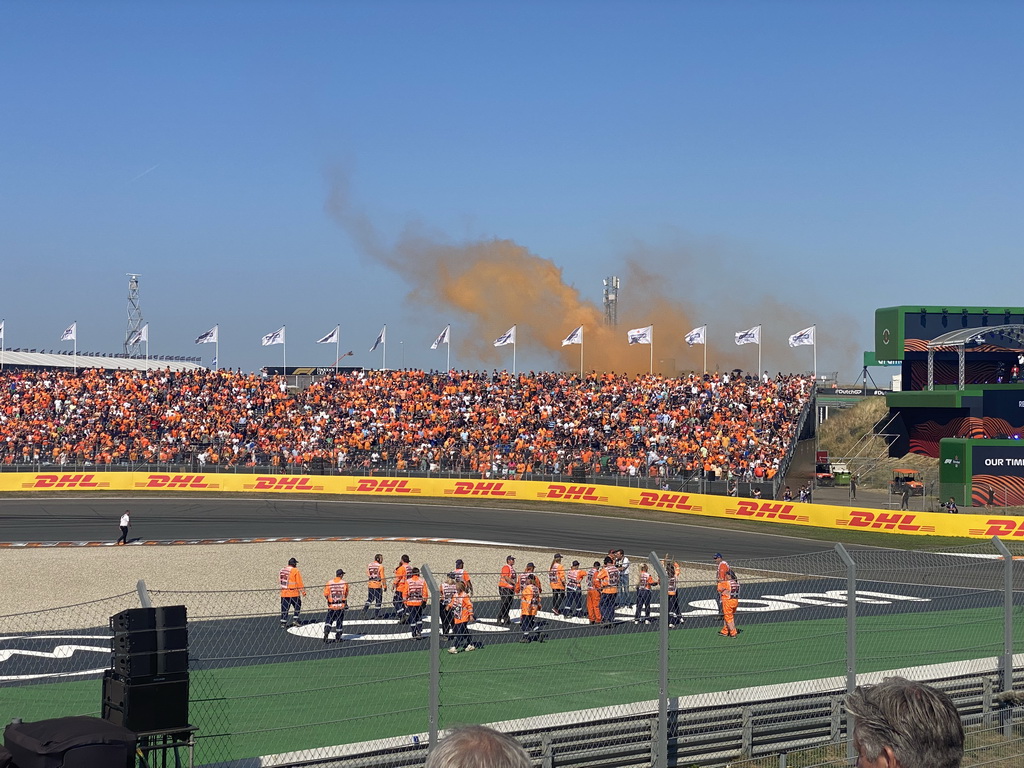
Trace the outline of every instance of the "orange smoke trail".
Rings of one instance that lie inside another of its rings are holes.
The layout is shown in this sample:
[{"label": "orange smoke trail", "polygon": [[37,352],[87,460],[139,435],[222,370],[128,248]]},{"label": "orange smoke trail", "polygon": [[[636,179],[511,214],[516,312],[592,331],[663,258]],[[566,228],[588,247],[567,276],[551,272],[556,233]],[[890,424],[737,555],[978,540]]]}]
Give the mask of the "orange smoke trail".
[{"label": "orange smoke trail", "polygon": [[[626,330],[654,324],[654,370],[669,375],[703,369],[703,347],[685,345],[684,335],[707,318],[695,320],[687,309],[663,290],[669,281],[631,260],[623,277],[623,294],[631,300],[620,303],[617,328],[604,325],[604,309],[596,302],[584,299],[576,288],[566,283],[559,266],[510,240],[488,240],[452,245],[412,227],[393,245],[386,245],[368,217],[351,205],[347,177],[339,173],[333,179],[326,209],[365,254],[396,272],[412,284],[410,299],[446,314],[455,309],[466,321],[463,332],[456,326],[453,333],[458,359],[476,359],[488,365],[508,366],[508,349],[492,347],[493,340],[515,323],[520,354],[527,349],[532,358],[539,349],[558,362],[557,368],[568,371],[579,370],[580,350],[578,345],[561,346],[561,342],[576,326],[584,325],[584,361],[585,369],[633,374],[649,371],[651,347],[647,345],[627,345]],[[757,354],[732,346],[710,350],[708,369],[740,367],[753,372]],[[730,310],[730,323],[738,325],[730,331],[743,330]],[[788,317],[782,327],[799,322]],[[677,262],[672,269],[690,269]],[[783,309],[773,305],[773,315]]]}]

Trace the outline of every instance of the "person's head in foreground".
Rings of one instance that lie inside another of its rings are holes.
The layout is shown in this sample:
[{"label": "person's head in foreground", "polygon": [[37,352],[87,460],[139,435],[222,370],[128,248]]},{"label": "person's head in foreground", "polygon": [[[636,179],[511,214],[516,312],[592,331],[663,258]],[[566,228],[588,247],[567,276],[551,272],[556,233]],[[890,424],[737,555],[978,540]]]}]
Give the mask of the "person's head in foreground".
[{"label": "person's head in foreground", "polygon": [[858,754],[857,768],[959,768],[964,752],[964,732],[956,707],[946,694],[930,686],[900,677],[890,677],[876,685],[859,687],[846,698],[846,708],[856,719],[853,735],[855,748]]},{"label": "person's head in foreground", "polygon": [[425,768],[532,768],[533,764],[529,756],[520,744],[512,737],[487,727],[478,725],[470,725],[452,729],[430,752],[425,763]]}]

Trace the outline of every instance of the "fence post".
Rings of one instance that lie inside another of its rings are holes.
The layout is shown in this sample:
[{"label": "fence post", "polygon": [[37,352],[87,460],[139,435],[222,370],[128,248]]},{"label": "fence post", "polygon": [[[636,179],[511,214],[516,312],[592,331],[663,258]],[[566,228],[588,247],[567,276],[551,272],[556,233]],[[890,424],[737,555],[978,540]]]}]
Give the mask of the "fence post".
[{"label": "fence post", "polygon": [[[1003,652],[1000,665],[1001,671],[1002,692],[1012,691],[1013,687],[1013,556],[1005,545],[998,537],[994,536],[991,542],[1003,557],[1004,567],[1004,627]],[[1004,734],[1006,738],[1010,737],[1010,721],[1012,717],[1012,707],[1004,703],[1001,714],[1003,720]]]},{"label": "fence post", "polygon": [[[847,625],[846,629],[847,641],[846,658],[847,682],[847,693],[852,693],[856,687],[856,567],[855,563],[841,543],[837,543],[834,548],[847,567]],[[852,738],[853,730],[852,718],[847,712],[847,757],[851,762],[856,757]]]},{"label": "fence post", "polygon": [[429,651],[429,702],[428,707],[429,747],[431,751],[436,745],[438,740],[440,676],[440,635],[441,629],[440,606],[440,586],[427,564],[422,564],[421,571],[427,584],[430,600],[430,629],[428,637]]},{"label": "fence post", "polygon": [[142,609],[143,608],[152,608],[153,604],[144,580],[139,580],[137,583],[137,591]]},{"label": "fence post", "polygon": [[659,586],[659,692],[657,725],[655,737],[652,747],[652,764],[654,768],[668,768],[668,660],[669,634],[668,575],[656,552],[651,552],[649,558],[657,575]]}]

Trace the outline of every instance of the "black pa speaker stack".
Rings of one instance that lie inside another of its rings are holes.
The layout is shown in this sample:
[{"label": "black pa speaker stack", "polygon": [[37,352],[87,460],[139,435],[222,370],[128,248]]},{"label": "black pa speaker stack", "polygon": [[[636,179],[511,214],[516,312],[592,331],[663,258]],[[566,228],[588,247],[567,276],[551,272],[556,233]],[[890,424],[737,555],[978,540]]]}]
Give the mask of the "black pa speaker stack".
[{"label": "black pa speaker stack", "polygon": [[105,672],[103,683],[102,718],[107,721],[139,733],[184,729],[188,727],[189,680],[188,675],[188,638],[186,606],[157,607],[126,610],[111,617],[109,626],[113,632],[113,666]]}]

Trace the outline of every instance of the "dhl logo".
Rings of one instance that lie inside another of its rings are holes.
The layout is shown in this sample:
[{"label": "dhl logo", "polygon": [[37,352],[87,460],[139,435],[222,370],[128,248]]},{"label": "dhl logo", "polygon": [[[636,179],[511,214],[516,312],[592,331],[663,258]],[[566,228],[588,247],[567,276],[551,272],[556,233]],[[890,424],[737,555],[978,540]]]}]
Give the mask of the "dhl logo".
[{"label": "dhl logo", "polygon": [[515,497],[517,492],[503,489],[504,482],[490,482],[486,481],[480,482],[456,481],[454,489],[445,489],[443,494],[450,495],[487,496],[510,497]]},{"label": "dhl logo", "polygon": [[421,493],[421,488],[411,487],[408,480],[388,479],[368,479],[360,479],[355,486],[347,486],[348,491],[363,493],[411,493],[416,494]]},{"label": "dhl logo", "polygon": [[181,489],[216,489],[220,487],[220,483],[207,483],[205,475],[181,475],[151,474],[144,481],[134,483],[136,488]]},{"label": "dhl logo", "polygon": [[783,520],[797,522],[806,522],[810,520],[808,516],[794,513],[795,506],[793,504],[739,500],[735,509],[729,508],[725,510],[726,514],[741,517],[746,517],[773,520]]},{"label": "dhl logo", "polygon": [[51,489],[90,488],[102,488],[109,487],[109,482],[97,482],[94,474],[41,474],[36,476],[33,482],[21,484],[23,488]]},{"label": "dhl logo", "polygon": [[537,493],[538,499],[553,499],[571,501],[579,501],[606,502],[609,497],[597,495],[596,488],[589,486],[561,485],[562,484],[549,484],[546,490]]},{"label": "dhl logo", "polygon": [[672,509],[680,511],[700,511],[703,507],[689,504],[689,496],[684,494],[661,492],[640,492],[640,499],[631,499],[630,504],[641,507],[663,509]]},{"label": "dhl logo", "polygon": [[1024,537],[1024,521],[1002,518],[993,518],[986,521],[985,528],[969,529],[970,535],[983,535],[987,537],[997,536]]},{"label": "dhl logo", "polygon": [[837,518],[836,522],[837,526],[843,526],[881,530],[896,530],[906,532],[934,532],[934,526],[927,526],[914,523],[917,514],[886,513],[881,511],[877,513],[859,510],[851,510],[848,518]]},{"label": "dhl logo", "polygon": [[246,490],[269,491],[323,491],[323,485],[313,485],[309,477],[257,477],[254,484],[244,484],[242,488]]}]

